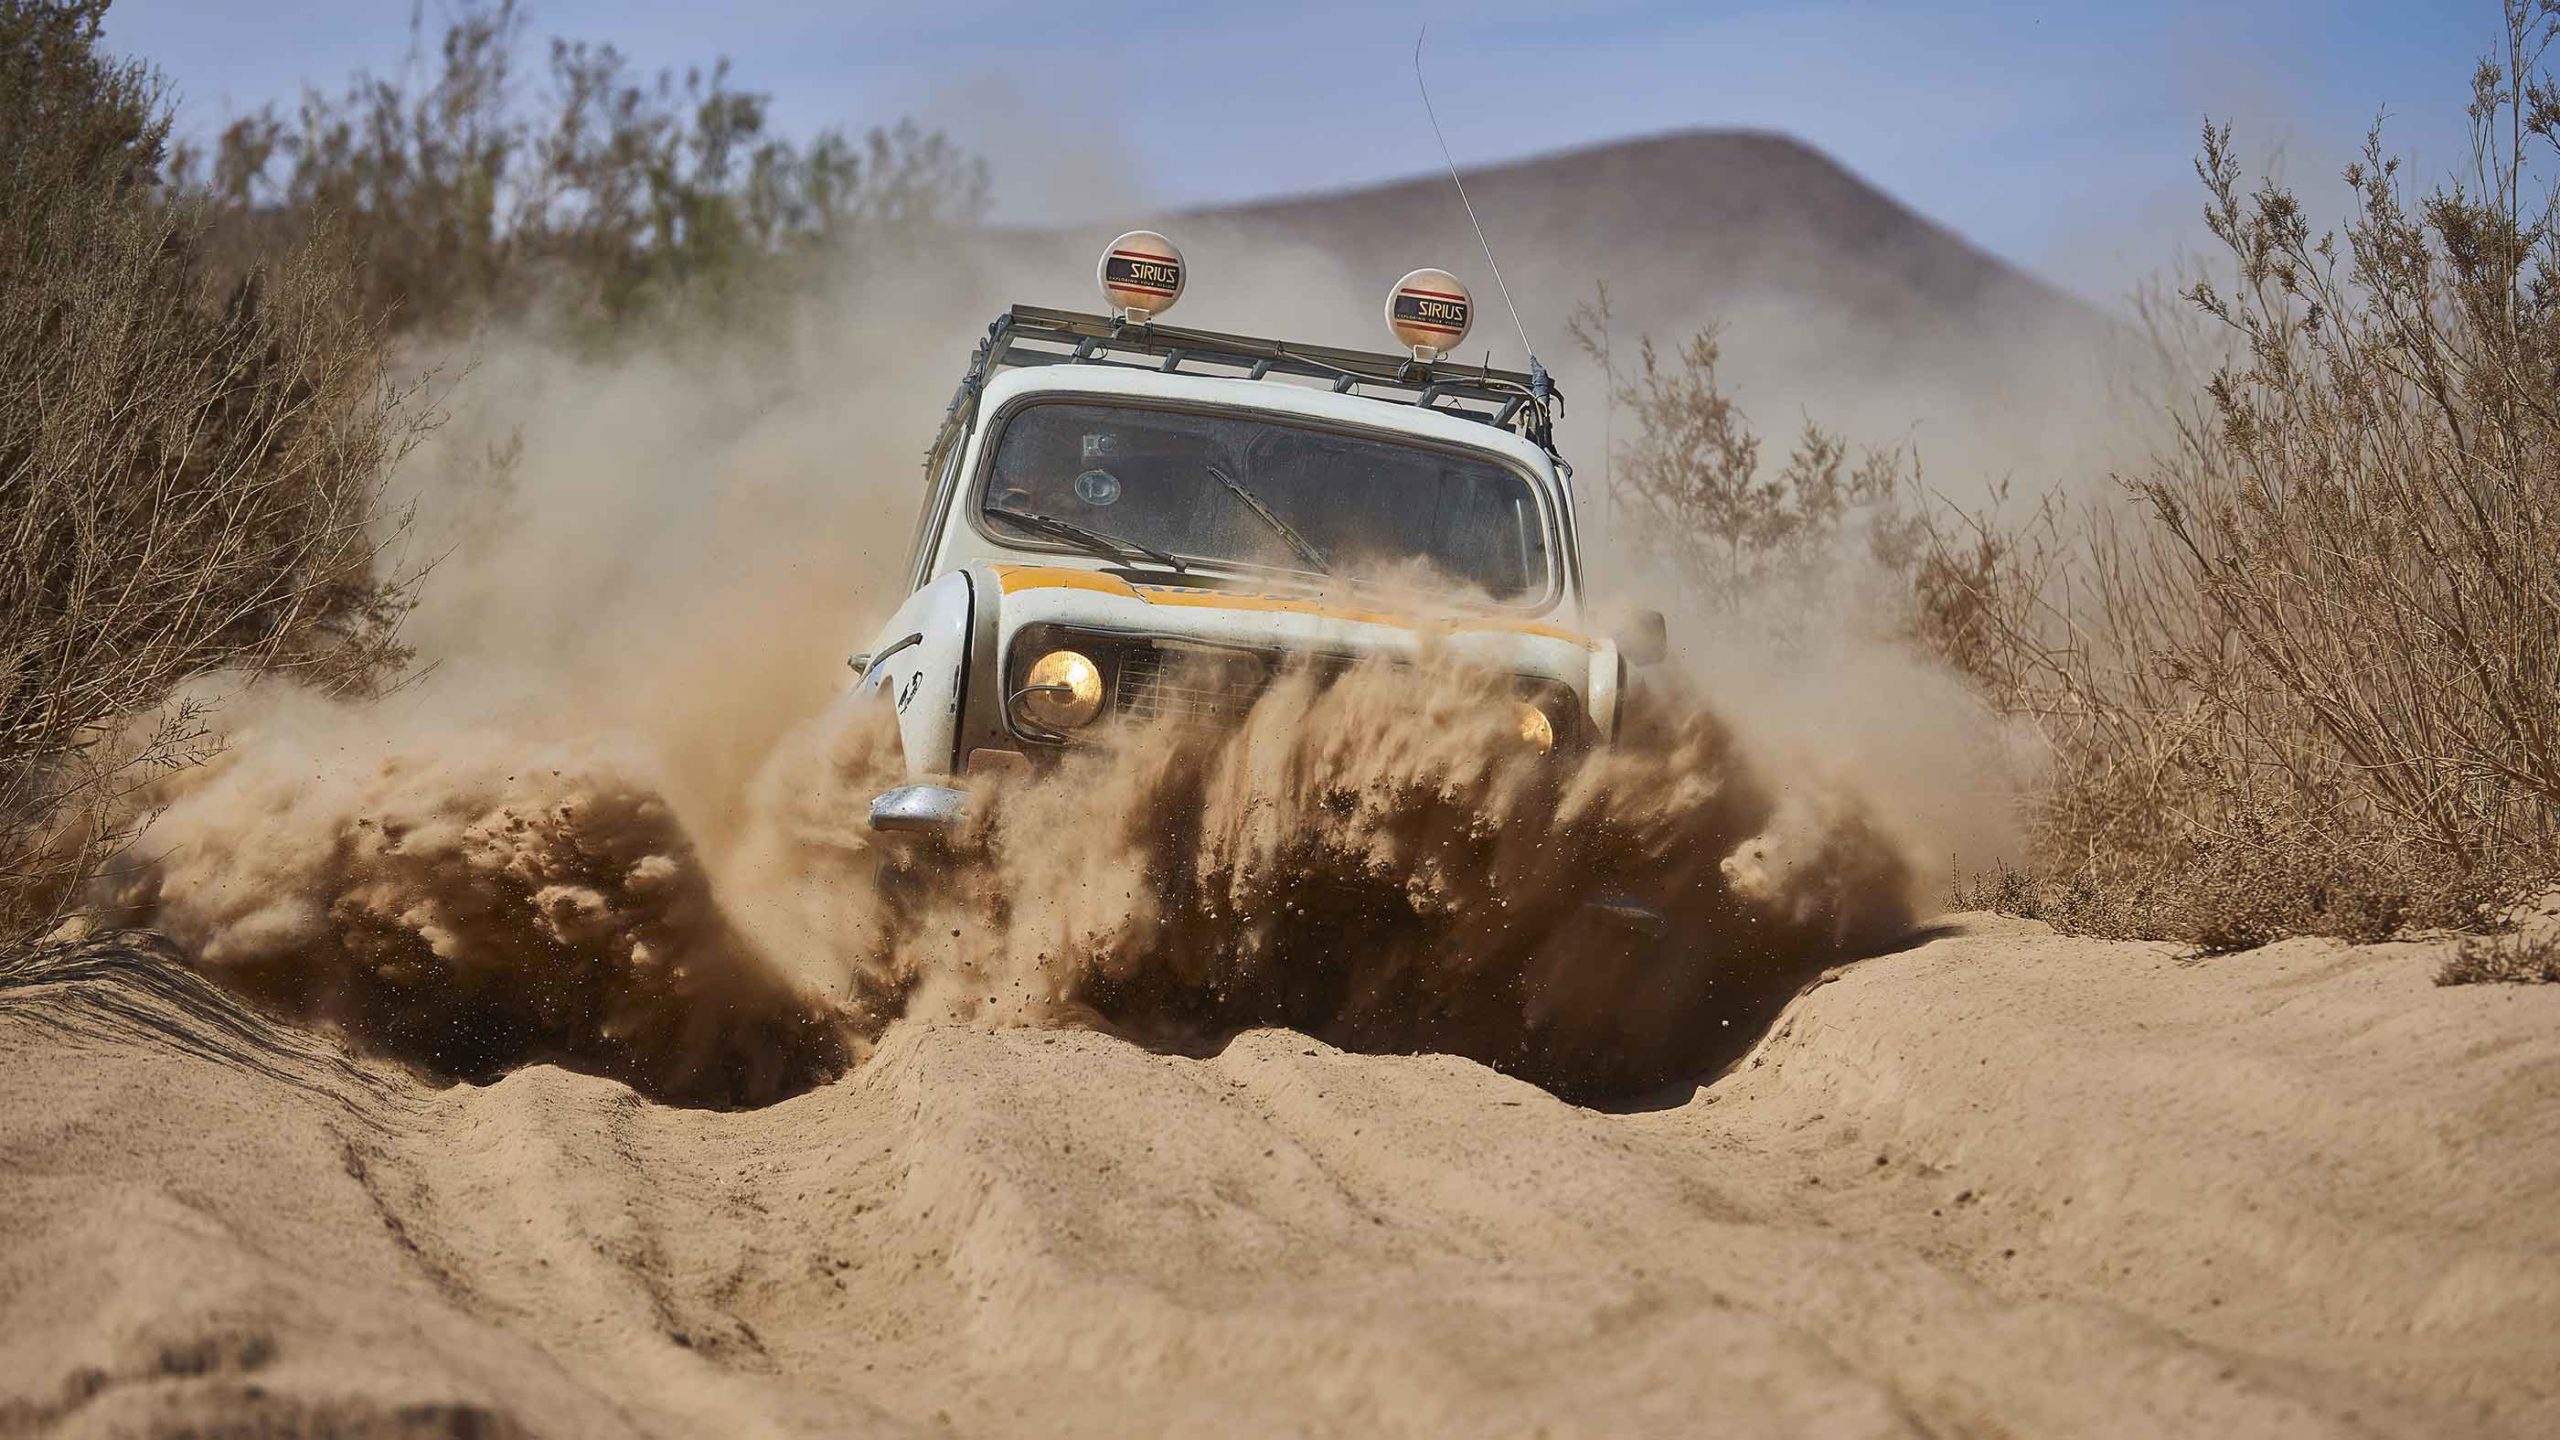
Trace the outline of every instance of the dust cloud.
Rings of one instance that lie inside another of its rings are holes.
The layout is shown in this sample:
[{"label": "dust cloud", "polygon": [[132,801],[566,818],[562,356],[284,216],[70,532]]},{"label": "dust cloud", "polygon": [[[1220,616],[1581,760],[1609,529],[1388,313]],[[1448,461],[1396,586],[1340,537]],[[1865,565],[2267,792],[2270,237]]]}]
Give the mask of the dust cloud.
[{"label": "dust cloud", "polygon": [[1944,816],[1859,780],[1894,757],[1808,751],[1726,671],[1708,684],[1654,673],[1616,746],[1557,758],[1524,752],[1490,677],[1442,660],[1286,677],[1231,731],[1110,731],[1038,780],[980,796],[979,855],[929,886],[878,888],[866,805],[900,770],[882,717],[832,706],[849,654],[903,591],[923,445],[974,333],[1003,302],[965,256],[940,287],[858,279],[796,308],[778,334],[690,336],[606,362],[503,336],[448,370],[447,422],[407,470],[422,516],[409,555],[438,563],[410,631],[426,672],[402,693],[362,706],[270,693],[230,701],[220,762],[168,780],[122,895],[128,915],[167,930],[217,979],[443,1074],[470,1077],[546,1059],[619,1077],[658,1099],[756,1104],[838,1074],[903,1019],[1098,1027],[1168,1049],[1209,1050],[1247,1026],[1289,1025],[1357,1049],[1460,1052],[1578,1098],[1619,1098],[1692,1077],[1737,1053],[1808,979],[1907,930]]},{"label": "dust cloud", "polygon": [[1817,791],[1785,796],[1750,768],[1728,728],[1690,697],[1648,697],[1617,744],[1554,757],[1524,747],[1509,713],[1507,679],[1442,659],[1283,676],[1234,730],[1128,726],[1079,749],[1038,782],[980,789],[981,819],[961,864],[925,862],[930,874],[854,924],[845,897],[866,894],[870,856],[852,841],[882,771],[881,752],[848,729],[766,777],[773,829],[751,874],[788,885],[757,897],[749,928],[796,954],[830,953],[868,1024],[909,1016],[1019,1024],[1087,1022],[1169,1049],[1212,1049],[1242,1028],[1287,1025],[1352,1050],[1462,1053],[1576,1098],[1616,1098],[1679,1080],[1736,1054],[1787,998],[1823,968],[1890,943],[1912,921],[1909,866],[1853,796]]},{"label": "dust cloud", "polygon": [[552,1059],[610,1074],[664,1100],[722,1104],[768,1101],[834,1075],[901,1018],[1017,1025],[1088,1024],[1176,1050],[1212,1049],[1241,1028],[1286,1024],[1355,1050],[1463,1053],[1577,1098],[1611,1099],[1672,1082],[1731,1057],[1819,969],[1890,942],[1909,923],[1908,866],[1850,796],[1782,796],[1749,768],[1727,728],[1694,702],[1648,703],[1618,745],[1558,759],[1521,745],[1498,676],[1432,662],[1284,678],[1234,731],[1128,728],[1074,754],[1041,780],[981,790],[982,819],[968,855],[929,858],[920,884],[881,886],[865,818],[870,797],[897,775],[892,733],[872,714],[801,727],[749,787],[737,841],[715,856],[686,827],[661,760],[623,739],[377,724],[368,714],[301,699],[270,712],[169,803],[128,901],[219,978],[286,1011],[333,1021],[359,1042],[461,1077]]},{"label": "dust cloud", "polygon": [[565,1059],[672,1102],[718,1104],[772,1101],[839,1072],[848,1060],[847,1035],[834,1013],[754,957],[724,918],[701,854],[640,762],[600,743],[552,744],[452,729],[355,736],[350,714],[290,701],[190,783],[149,832],[150,856],[125,901],[178,941],[202,970],[281,1010],[334,1022],[361,1046],[407,1057],[443,1074],[480,1079],[534,1059]]}]

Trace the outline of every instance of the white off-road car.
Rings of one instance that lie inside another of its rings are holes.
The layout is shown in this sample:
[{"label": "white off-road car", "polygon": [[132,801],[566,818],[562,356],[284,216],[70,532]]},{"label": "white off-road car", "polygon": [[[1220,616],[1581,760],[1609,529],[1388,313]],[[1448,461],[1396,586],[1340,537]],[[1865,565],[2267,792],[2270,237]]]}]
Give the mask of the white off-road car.
[{"label": "white off-road car", "polygon": [[[1239,718],[1284,665],[1441,653],[1509,674],[1523,742],[1560,751],[1605,742],[1616,730],[1627,667],[1659,657],[1662,619],[1648,613],[1616,638],[1587,628],[1570,470],[1552,446],[1555,393],[1544,377],[1452,364],[1438,355],[1466,329],[1465,291],[1440,271],[1415,272],[1389,301],[1390,322],[1413,354],[1360,352],[1177,328],[1151,321],[1180,289],[1180,260],[1160,238],[1142,233],[1116,242],[1101,278],[1119,313],[1108,316],[1017,306],[997,319],[975,354],[930,453],[909,596],[853,665],[859,676],[847,703],[893,705],[909,780],[874,801],[869,826],[894,846],[958,832],[967,801],[953,776],[1034,770],[1116,719],[1217,722]],[[1439,580],[1416,603],[1414,576]]]}]

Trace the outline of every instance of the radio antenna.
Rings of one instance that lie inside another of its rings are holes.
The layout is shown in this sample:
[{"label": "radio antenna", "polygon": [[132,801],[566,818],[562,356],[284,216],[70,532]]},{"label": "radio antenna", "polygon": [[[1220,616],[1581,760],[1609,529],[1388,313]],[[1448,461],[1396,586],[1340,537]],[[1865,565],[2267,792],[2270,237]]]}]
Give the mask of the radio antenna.
[{"label": "radio antenna", "polygon": [[1431,101],[1423,74],[1421,56],[1428,28],[1427,19],[1418,33],[1413,56],[1413,66],[1419,93],[1454,185],[1523,344],[1524,351],[1529,356],[1533,380],[1543,402],[1547,373],[1536,357],[1527,333],[1481,224],[1467,196],[1460,175]]}]

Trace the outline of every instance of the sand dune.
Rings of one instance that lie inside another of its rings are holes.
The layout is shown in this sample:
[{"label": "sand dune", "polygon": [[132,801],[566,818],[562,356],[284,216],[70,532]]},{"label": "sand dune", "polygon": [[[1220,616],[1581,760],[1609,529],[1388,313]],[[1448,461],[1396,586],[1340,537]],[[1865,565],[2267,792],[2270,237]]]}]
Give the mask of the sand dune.
[{"label": "sand dune", "polygon": [[723,1113],[653,1105],[613,1081],[536,1066],[483,1086],[440,1087],[249,1010],[147,939],[112,936],[21,957],[0,986],[0,1435],[1383,1434],[1480,1435],[2538,1435],[2560,1425],[2560,1253],[2544,1213],[2560,1182],[2560,987],[2433,987],[2431,949],[2298,943],[2196,964],[2156,947],[2068,940],[2026,923],[1962,916],[1928,944],[1857,965],[1802,997],[1732,1073],[1623,1114],[1577,1108],[1462,1059],[1348,1054],[1284,1030],[1245,1032],[1208,1059],[1163,1055],[1087,1031],[902,1025],[844,1078],[763,1109]]}]

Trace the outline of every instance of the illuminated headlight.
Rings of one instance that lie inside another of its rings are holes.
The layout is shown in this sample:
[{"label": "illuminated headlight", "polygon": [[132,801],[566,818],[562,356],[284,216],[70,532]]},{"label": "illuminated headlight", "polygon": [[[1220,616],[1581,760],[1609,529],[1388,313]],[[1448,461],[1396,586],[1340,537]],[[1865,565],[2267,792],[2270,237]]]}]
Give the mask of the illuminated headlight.
[{"label": "illuminated headlight", "polygon": [[1080,652],[1062,649],[1049,651],[1037,658],[1025,673],[1023,688],[1013,697],[1020,715],[1034,724],[1055,730],[1074,729],[1090,723],[1102,712],[1104,695],[1103,676],[1095,662]]},{"label": "illuminated headlight", "polygon": [[1553,722],[1544,710],[1532,701],[1513,701],[1514,718],[1520,740],[1527,746],[1541,753],[1552,751],[1555,742],[1555,730]]}]

